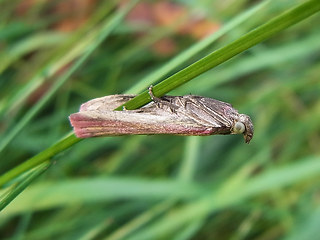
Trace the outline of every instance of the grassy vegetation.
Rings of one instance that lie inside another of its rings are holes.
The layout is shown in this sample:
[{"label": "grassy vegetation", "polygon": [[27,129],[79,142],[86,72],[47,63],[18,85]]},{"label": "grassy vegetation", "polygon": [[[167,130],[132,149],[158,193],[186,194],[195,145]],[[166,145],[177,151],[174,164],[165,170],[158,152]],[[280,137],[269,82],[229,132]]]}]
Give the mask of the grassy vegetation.
[{"label": "grassy vegetation", "polygon": [[[315,239],[320,233],[318,226],[320,215],[319,185],[320,173],[320,80],[320,44],[319,15],[320,5],[319,1],[262,1],[258,6],[249,1],[206,1],[176,1],[174,5],[142,1],[130,1],[119,8],[119,1],[83,1],[75,5],[68,1],[6,1],[0,1],[1,12],[0,17],[0,183],[0,239],[233,239]],[[80,141],[71,132],[68,115],[77,111],[80,104],[93,98],[116,93],[143,93],[126,105],[127,109],[139,107],[150,100],[145,90],[150,84],[154,84],[154,93],[159,96],[166,94],[179,95],[191,94],[207,96],[231,103],[239,112],[251,115],[255,128],[255,134],[250,144],[244,144],[241,136],[181,137],[177,136],[130,136],[87,139]],[[205,31],[210,30],[217,26],[216,31],[204,39],[194,30]]]}]

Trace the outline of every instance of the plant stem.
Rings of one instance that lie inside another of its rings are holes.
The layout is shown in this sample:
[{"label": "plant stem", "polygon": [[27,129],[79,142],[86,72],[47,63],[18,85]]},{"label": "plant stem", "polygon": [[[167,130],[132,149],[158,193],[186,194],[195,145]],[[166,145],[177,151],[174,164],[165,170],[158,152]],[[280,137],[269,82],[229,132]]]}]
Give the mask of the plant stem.
[{"label": "plant stem", "polygon": [[27,187],[29,186],[32,181],[38,177],[47,170],[50,165],[50,162],[45,162],[33,169],[32,170],[26,178],[16,185],[15,185],[4,194],[0,197],[0,211],[4,209],[9,203]]},{"label": "plant stem", "polygon": [[78,138],[73,134],[69,134],[69,135],[55,144],[43,151],[31,158],[14,168],[7,172],[1,176],[0,177],[0,187],[2,186],[14,178],[26,171],[31,169],[48,160],[59,153],[70,147],[76,143],[82,140],[83,139]]},{"label": "plant stem", "polygon": [[[224,62],[236,55],[261,42],[266,40],[275,34],[303,20],[316,13],[320,10],[320,0],[311,0],[294,7],[257,28],[251,31],[238,39],[206,56],[198,61],[166,79],[153,87],[153,92],[155,96],[160,97],[172,90],[198,76],[203,73]],[[127,110],[139,108],[151,101],[151,100],[147,90],[129,101],[122,106],[118,107],[117,110],[122,110],[124,105]]]}]

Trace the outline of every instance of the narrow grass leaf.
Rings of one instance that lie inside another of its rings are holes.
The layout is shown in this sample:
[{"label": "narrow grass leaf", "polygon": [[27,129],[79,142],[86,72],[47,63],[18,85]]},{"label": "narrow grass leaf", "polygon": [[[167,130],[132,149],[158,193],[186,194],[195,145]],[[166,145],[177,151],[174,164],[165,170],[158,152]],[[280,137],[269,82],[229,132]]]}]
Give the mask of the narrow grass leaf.
[{"label": "narrow grass leaf", "polygon": [[228,23],[226,24],[220,29],[206,38],[197,43],[192,45],[191,47],[169,61],[166,64],[154,71],[149,75],[142,79],[136,84],[131,88],[126,91],[126,93],[134,93],[136,94],[146,89],[146,86],[150,86],[167,74],[179,66],[186,61],[190,59],[197,54],[205,49],[218,39],[228,32],[235,28],[255,14],[260,11],[266,6],[269,1],[263,1],[262,3],[258,4],[250,9],[239,15],[238,15]]},{"label": "narrow grass leaf", "polygon": [[3,211],[3,216],[21,213],[25,211],[46,209],[50,209],[56,207],[66,206],[81,202],[84,203],[94,203],[98,201],[112,201],[124,199],[148,199],[152,201],[170,198],[184,199],[196,196],[204,190],[200,186],[193,184],[169,180],[156,180],[133,178],[98,178],[71,180],[58,182],[50,182],[34,185],[29,188],[10,205]]},{"label": "narrow grass leaf", "polygon": [[18,183],[15,185],[9,188],[4,190],[5,192],[1,194],[0,199],[0,211],[1,211],[10,203],[23,191],[30,185],[30,183],[46,171],[50,164],[48,163],[43,163],[43,164],[39,166],[35,169],[28,173],[27,176]]},{"label": "narrow grass leaf", "polygon": [[[260,26],[236,40],[212,53],[180,71],[154,86],[153,91],[154,95],[159,97],[187,82],[201,74],[228,60],[234,56],[267,39],[271,37],[275,34],[307,18],[316,13],[320,10],[320,1],[316,0],[310,0],[295,7],[272,19],[266,23]],[[151,101],[148,90],[145,91],[122,106],[116,109],[118,110],[122,110],[123,106],[127,109],[135,109],[140,107]]]},{"label": "narrow grass leaf", "polygon": [[94,51],[103,41],[116,27],[124,17],[132,8],[139,0],[135,0],[130,2],[127,6],[117,12],[110,21],[107,22],[101,29],[98,36],[96,36],[95,41],[88,45],[86,50],[79,60],[77,60],[69,70],[58,79],[46,94],[28,111],[7,135],[2,138],[0,144],[0,154],[12,140],[31,120],[44,106],[54,95],[70,77],[76,70],[80,68],[89,57]]},{"label": "narrow grass leaf", "polygon": [[[144,229],[130,237],[133,240],[137,240],[150,239],[161,236],[162,233],[172,232],[189,223],[196,219],[203,218],[215,212],[239,203],[248,198],[254,197],[258,195],[296,183],[320,174],[320,157],[311,157],[308,159],[301,159],[298,163],[291,166],[287,166],[280,169],[271,170],[255,178],[244,181],[234,188],[227,191],[224,189],[224,185],[217,191],[201,198],[176,210],[165,216],[157,222],[152,225],[147,229]],[[227,182],[227,188],[229,188],[229,182]]]}]

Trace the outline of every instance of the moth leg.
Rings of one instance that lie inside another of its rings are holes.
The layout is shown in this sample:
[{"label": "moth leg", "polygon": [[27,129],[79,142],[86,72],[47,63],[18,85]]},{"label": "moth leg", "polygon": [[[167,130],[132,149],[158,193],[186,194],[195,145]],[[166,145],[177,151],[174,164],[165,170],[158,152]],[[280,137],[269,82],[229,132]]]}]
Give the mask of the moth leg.
[{"label": "moth leg", "polygon": [[163,101],[163,100],[155,96],[154,95],[152,91],[153,87],[151,84],[150,87],[148,89],[149,94],[151,99],[155,102],[158,103]]},{"label": "moth leg", "polygon": [[175,113],[177,108],[177,106],[176,106],[170,102],[166,101],[165,101],[162,99],[155,96],[154,95],[152,91],[153,87],[151,84],[150,87],[148,89],[149,94],[151,99],[156,103],[157,107],[162,108],[164,107],[162,106],[167,106],[172,113]]}]

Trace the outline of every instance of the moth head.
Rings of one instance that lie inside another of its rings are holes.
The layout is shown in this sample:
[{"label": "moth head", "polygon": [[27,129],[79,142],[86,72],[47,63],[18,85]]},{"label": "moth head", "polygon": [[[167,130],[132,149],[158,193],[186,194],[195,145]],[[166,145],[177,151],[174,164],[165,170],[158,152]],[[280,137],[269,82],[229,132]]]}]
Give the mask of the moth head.
[{"label": "moth head", "polygon": [[244,114],[239,114],[239,118],[236,119],[233,125],[232,132],[234,134],[243,134],[246,143],[249,143],[251,140],[252,139],[254,130],[252,122],[249,116]]}]

